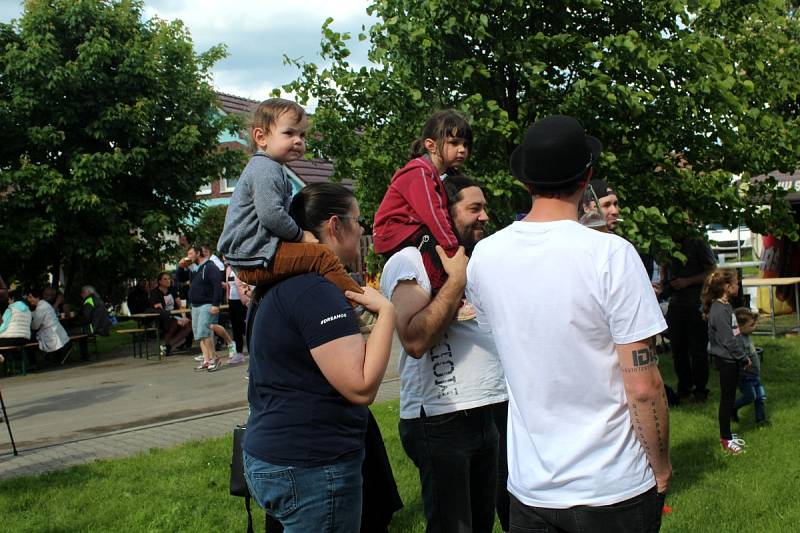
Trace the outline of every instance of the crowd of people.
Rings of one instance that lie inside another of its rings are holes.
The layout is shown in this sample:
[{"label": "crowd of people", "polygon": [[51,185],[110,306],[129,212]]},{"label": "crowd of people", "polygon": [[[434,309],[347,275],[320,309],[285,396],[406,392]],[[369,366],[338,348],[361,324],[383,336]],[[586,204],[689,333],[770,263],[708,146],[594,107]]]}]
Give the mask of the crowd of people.
[{"label": "crowd of people", "polygon": [[[375,506],[365,504],[369,495],[393,490],[368,480],[362,459],[374,452],[364,438],[370,420],[365,406],[373,400],[388,363],[392,333],[401,340],[399,430],[403,449],[417,468],[428,531],[491,531],[496,515],[504,531],[657,531],[670,479],[668,391],[659,370],[654,338],[670,331],[680,398],[701,403],[708,399],[708,341],[721,369],[720,438],[724,451],[735,453],[742,440],[725,427],[742,406],[755,402],[758,420],[766,420],[763,388],[757,375],[757,352],[739,329],[718,333],[730,310],[704,318],[700,300],[727,294],[709,289],[719,271],[706,243],[689,239],[679,244],[688,261],[661,266],[618,235],[620,201],[611,185],[592,176],[603,146],[572,117],[554,116],[534,122],[510,159],[511,172],[531,194],[532,208],[513,224],[486,237],[486,201],[480,185],[462,172],[472,145],[472,128],[461,114],[447,109],[432,115],[413,144],[410,162],[394,174],[372,225],[375,250],[386,258],[378,291],[356,287],[345,269],[356,260],[364,225],[355,196],[339,184],[310,184],[293,197],[283,165],[303,156],[308,120],[300,105],[275,98],[258,105],[251,129],[254,153],[234,191],[218,248],[228,258],[233,274],[251,284],[248,327],[250,366],[248,397],[251,411],[244,446],[245,475],[255,500],[287,531],[362,531]],[[592,230],[577,221],[591,210],[602,220]],[[731,399],[741,368],[743,396]],[[754,327],[755,316],[736,310],[748,327]],[[372,331],[366,341],[360,332],[371,315]]]},{"label": "crowd of people", "polygon": [[[366,406],[373,402],[388,364],[394,333],[401,342],[399,431],[403,450],[417,468],[427,532],[490,532],[497,517],[504,531],[658,531],[671,476],[668,392],[660,373],[654,339],[669,332],[680,400],[707,402],[710,350],[720,374],[719,432],[723,451],[738,455],[745,442],[730,430],[740,408],[754,402],[757,422],[767,424],[758,353],[749,338],[758,316],[731,303],[739,290],[735,272],[718,269],[706,242],[687,239],[679,244],[688,261],[662,266],[618,235],[620,201],[612,186],[594,176],[603,145],[570,116],[554,115],[534,122],[510,157],[510,172],[531,195],[531,209],[510,225],[487,237],[486,199],[479,183],[463,173],[474,139],[467,118],[449,109],[432,114],[412,146],[410,161],[395,173],[373,221],[375,250],[386,258],[378,290],[357,285],[347,268],[358,262],[364,222],[354,193],[335,183],[312,183],[293,196],[284,165],[303,156],[308,119],[301,105],[275,97],[257,106],[250,131],[254,152],[235,188],[217,247],[226,265],[205,246],[191,246],[174,274],[163,271],[153,283],[139,283],[127,297],[131,313],[158,312],[166,356],[183,343],[200,342],[199,370],[213,371],[221,366],[213,337],[223,338],[233,364],[244,361],[245,340],[249,354],[248,397],[250,412],[243,448],[245,476],[253,497],[286,532],[317,531],[345,532],[385,530],[400,504],[379,432]],[[66,345],[53,309],[35,290],[27,298],[35,313],[11,290],[0,330],[0,341],[22,342],[36,325],[40,344],[55,352]],[[222,303],[228,301],[233,339],[218,322]],[[100,306],[93,290],[84,295],[84,309]],[[102,331],[92,312],[83,310],[91,332]],[[191,306],[191,318],[174,314],[185,301]]]},{"label": "crowd of people", "polygon": [[[88,339],[96,335],[105,336],[109,334],[111,325],[104,303],[92,286],[87,285],[80,289],[81,304],[77,313],[64,303],[63,294],[51,287],[30,289],[26,291],[19,289],[9,290],[3,287],[2,316],[0,323],[0,347],[23,347],[34,342],[38,345],[36,350],[26,350],[28,359],[33,366],[38,366],[36,354],[42,354],[43,358],[42,364],[64,361],[73,347],[72,337],[76,338],[82,360],[88,359]],[[0,363],[5,359],[0,353]]]}]

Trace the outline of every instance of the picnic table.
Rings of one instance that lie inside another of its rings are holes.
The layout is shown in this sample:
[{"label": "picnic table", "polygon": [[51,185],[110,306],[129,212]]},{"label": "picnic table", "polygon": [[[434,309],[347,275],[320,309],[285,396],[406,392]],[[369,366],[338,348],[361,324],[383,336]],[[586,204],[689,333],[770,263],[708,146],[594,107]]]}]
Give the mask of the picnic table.
[{"label": "picnic table", "polygon": [[[157,322],[162,313],[157,310],[153,311],[126,315],[118,315],[118,318],[135,320],[138,323],[136,328],[119,329],[117,332],[123,334],[131,334],[133,341],[134,358],[138,355],[140,358],[144,354],[146,359],[150,359],[149,344],[149,338],[151,333],[155,333],[156,337],[156,346],[158,347],[160,343],[160,327]],[[168,311],[172,315],[181,315],[186,318],[190,318],[191,308],[181,308]],[[228,309],[228,304],[220,305],[220,312]],[[161,351],[157,350],[158,353],[152,355],[158,355],[159,361],[161,358]]]},{"label": "picnic table", "polygon": [[[795,305],[797,324],[789,328],[784,328],[782,332],[791,331],[800,331],[800,301],[798,298],[800,277],[788,277],[786,278],[748,278],[741,281],[744,287],[769,287],[771,314],[771,334],[774,339],[777,335],[777,327],[775,321],[775,287],[794,285]],[[757,331],[753,334],[766,334],[766,332],[761,332]]]}]

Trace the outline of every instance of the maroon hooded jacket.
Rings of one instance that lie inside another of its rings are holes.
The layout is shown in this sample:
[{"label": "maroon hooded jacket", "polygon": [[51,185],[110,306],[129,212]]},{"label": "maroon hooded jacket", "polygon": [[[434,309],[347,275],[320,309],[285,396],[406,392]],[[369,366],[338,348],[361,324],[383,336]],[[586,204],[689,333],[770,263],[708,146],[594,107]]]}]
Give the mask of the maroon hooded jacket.
[{"label": "maroon hooded jacket", "polygon": [[426,226],[434,239],[448,252],[454,252],[459,246],[458,240],[453,230],[452,222],[448,209],[447,197],[438,170],[428,158],[420,157],[411,161],[396,172],[374,218],[373,235],[375,252],[381,254],[390,254],[409,242],[410,237]]},{"label": "maroon hooded jacket", "polygon": [[[458,248],[459,242],[454,232],[445,190],[437,167],[425,156],[414,159],[396,172],[384,197],[375,215],[373,227],[373,238],[375,253],[389,255],[412,243],[412,237],[422,229],[427,228],[434,240],[447,252],[448,256],[452,256]],[[434,291],[438,290],[444,282],[446,276],[437,258],[423,254],[423,260]]]}]

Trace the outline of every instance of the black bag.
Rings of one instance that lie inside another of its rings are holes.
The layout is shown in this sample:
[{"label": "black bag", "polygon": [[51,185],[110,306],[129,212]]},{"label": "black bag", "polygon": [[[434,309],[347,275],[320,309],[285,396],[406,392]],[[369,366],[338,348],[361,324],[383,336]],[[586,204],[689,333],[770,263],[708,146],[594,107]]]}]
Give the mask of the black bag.
[{"label": "black bag", "polygon": [[[247,533],[254,533],[252,516],[251,499],[251,495],[245,477],[243,459],[243,445],[247,427],[238,425],[234,427],[233,436],[233,444],[231,461],[230,465],[231,469],[230,478],[230,494],[234,496],[244,497],[248,520]],[[265,533],[278,533],[283,531],[282,525],[268,514],[265,514]]]},{"label": "black bag", "polygon": [[249,498],[250,494],[248,486],[245,480],[242,449],[246,430],[246,426],[236,426],[233,430],[233,446],[231,462],[230,466],[231,470],[230,477],[230,494],[234,496],[245,497]]}]

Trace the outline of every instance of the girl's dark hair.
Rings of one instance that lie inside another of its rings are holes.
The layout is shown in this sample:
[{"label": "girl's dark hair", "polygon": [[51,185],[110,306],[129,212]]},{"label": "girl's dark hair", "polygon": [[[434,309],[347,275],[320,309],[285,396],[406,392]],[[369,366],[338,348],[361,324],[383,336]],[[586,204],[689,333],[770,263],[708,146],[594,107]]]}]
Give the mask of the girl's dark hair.
[{"label": "girl's dark hair", "polygon": [[322,182],[310,184],[299,191],[293,198],[290,206],[289,213],[303,230],[311,231],[315,237],[320,238],[320,229],[323,223],[332,216],[348,216],[355,200],[355,195],[343,186],[335,183]]},{"label": "girl's dark hair", "polygon": [[20,301],[21,297],[21,292],[18,288],[13,290],[9,290],[7,294],[8,299],[12,299],[15,301]]},{"label": "girl's dark hair", "polygon": [[170,272],[166,271],[161,271],[158,275],[156,279],[156,281],[160,281],[160,279],[164,276],[166,276],[170,278],[171,279],[172,278],[172,274]]},{"label": "girl's dark hair", "polygon": [[412,143],[411,150],[411,159],[425,155],[427,152],[424,145],[425,139],[433,139],[436,143],[438,150],[441,152],[448,137],[463,138],[466,142],[468,147],[471,148],[473,137],[472,129],[467,120],[463,115],[456,111],[451,109],[446,109],[435,113],[430,116],[426,122],[422,130],[421,137],[417,139]]},{"label": "girl's dark hair", "polygon": [[703,309],[703,318],[707,320],[711,306],[714,300],[722,297],[725,293],[725,286],[733,283],[737,281],[738,275],[736,271],[731,269],[717,269],[708,276],[705,281],[703,286],[701,298]]}]

